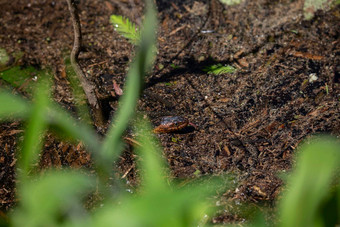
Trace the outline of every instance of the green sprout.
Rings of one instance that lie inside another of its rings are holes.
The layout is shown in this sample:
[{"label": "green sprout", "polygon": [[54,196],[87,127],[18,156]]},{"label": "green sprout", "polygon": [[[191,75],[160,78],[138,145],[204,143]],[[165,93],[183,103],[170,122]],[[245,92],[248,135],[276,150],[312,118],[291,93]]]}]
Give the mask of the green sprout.
[{"label": "green sprout", "polygon": [[205,67],[203,70],[209,74],[220,75],[220,74],[229,73],[233,73],[237,70],[232,66],[228,65],[224,66],[220,63],[218,64],[217,64]]},{"label": "green sprout", "polygon": [[132,22],[129,19],[119,15],[111,15],[110,20],[110,21],[113,25],[115,30],[116,31],[121,35],[127,39],[128,39],[128,41],[135,45],[140,41],[141,37],[141,33],[139,28]]}]

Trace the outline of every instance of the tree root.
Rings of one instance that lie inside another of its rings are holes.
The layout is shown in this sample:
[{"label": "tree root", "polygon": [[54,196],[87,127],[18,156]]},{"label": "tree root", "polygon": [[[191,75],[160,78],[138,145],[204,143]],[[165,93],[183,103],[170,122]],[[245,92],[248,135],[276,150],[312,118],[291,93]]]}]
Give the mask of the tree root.
[{"label": "tree root", "polygon": [[89,104],[92,110],[92,115],[94,123],[99,129],[103,129],[105,122],[103,116],[102,109],[95,92],[95,85],[92,81],[88,80],[83,72],[80,67],[78,62],[78,58],[80,51],[82,40],[81,28],[76,0],[67,0],[69,10],[71,15],[74,32],[74,43],[73,48],[70,55],[71,64],[79,80],[84,91]]}]

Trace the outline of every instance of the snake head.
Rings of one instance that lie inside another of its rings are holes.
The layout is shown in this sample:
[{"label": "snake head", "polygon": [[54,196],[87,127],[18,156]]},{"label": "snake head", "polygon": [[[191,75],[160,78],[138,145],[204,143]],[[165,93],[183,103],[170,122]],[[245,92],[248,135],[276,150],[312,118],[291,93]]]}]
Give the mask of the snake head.
[{"label": "snake head", "polygon": [[155,128],[154,131],[156,133],[170,133],[177,132],[183,129],[189,125],[189,121],[186,119],[182,117],[178,116],[166,116],[161,119],[160,125]]}]

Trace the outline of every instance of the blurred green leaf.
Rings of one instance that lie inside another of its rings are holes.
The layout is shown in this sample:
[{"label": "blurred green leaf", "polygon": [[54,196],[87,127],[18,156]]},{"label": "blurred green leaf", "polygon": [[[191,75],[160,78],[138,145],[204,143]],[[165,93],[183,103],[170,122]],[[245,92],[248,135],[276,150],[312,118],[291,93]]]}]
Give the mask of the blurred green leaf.
[{"label": "blurred green leaf", "polygon": [[143,171],[142,173],[143,177],[143,184],[144,190],[150,192],[148,193],[155,192],[161,189],[161,191],[165,190],[167,184],[166,181],[167,173],[168,171],[164,162],[161,156],[161,150],[157,142],[152,136],[151,132],[152,132],[151,126],[146,122],[140,120],[137,126],[139,130],[135,133],[138,135],[137,138],[141,145],[137,147],[137,152],[141,157],[140,166]]},{"label": "blurred green leaf", "polygon": [[326,196],[326,198],[322,203],[319,210],[320,212],[320,220],[323,221],[323,225],[326,226],[335,226],[340,223],[340,210],[338,206],[340,203],[340,197],[338,194],[337,196],[337,191],[340,187],[340,184],[338,184],[337,187],[331,188],[328,192]]},{"label": "blurred green leaf", "polygon": [[[253,220],[249,221],[245,226],[246,227],[261,227],[272,226],[276,226],[272,224],[273,225],[268,225],[268,223],[266,223],[265,215],[258,210],[257,210],[256,214],[252,216],[254,217]],[[228,224],[229,227],[234,226],[240,226],[235,224],[236,225],[233,225],[229,226]],[[248,218],[247,220],[249,220]]]},{"label": "blurred green leaf", "polygon": [[25,118],[29,115],[30,107],[30,106],[29,102],[21,98],[11,94],[8,92],[2,90],[1,92],[0,90],[0,104],[1,102],[0,109],[0,121],[5,121],[5,120],[21,118]]},{"label": "blurred green leaf", "polygon": [[[11,216],[12,221],[14,226],[36,227],[39,226],[62,226],[68,224],[67,226],[73,226],[77,223],[82,223],[87,214],[83,207],[81,201],[87,193],[94,189],[95,181],[88,176],[79,173],[68,171],[48,171],[41,177],[34,178],[29,181],[20,182],[19,190],[20,198],[20,204]],[[73,225],[69,224],[74,223]]]},{"label": "blurred green leaf", "polygon": [[[155,35],[156,21],[156,12],[151,2],[147,0],[147,8],[146,17],[144,23],[144,27],[141,38],[139,49],[136,54],[136,57],[132,64],[128,73],[126,85],[124,93],[121,99],[120,105],[113,121],[113,124],[109,130],[106,138],[103,143],[103,148],[101,152],[103,161],[107,167],[111,166],[112,162],[118,158],[122,149],[122,143],[121,138],[128,126],[130,119],[134,116],[136,104],[141,91],[145,74],[151,67],[154,57],[153,47],[156,39]],[[107,172],[110,171],[109,167]]]},{"label": "blurred green leaf", "polygon": [[139,227],[146,226],[144,227],[154,226],[156,227],[161,226],[166,227],[181,226],[185,227],[192,226],[197,226],[201,219],[203,219],[206,214],[208,206],[205,200],[201,199],[197,199],[197,196],[203,194],[199,188],[192,188],[192,192],[177,190],[172,191],[168,190],[164,191],[160,191],[150,194],[144,194],[143,196],[133,197],[127,197],[121,200],[120,205],[110,204],[105,204],[103,208],[94,214],[94,221],[92,226],[128,226],[132,227],[134,226]]},{"label": "blurred green leaf", "polygon": [[285,194],[280,203],[280,214],[281,226],[287,227],[294,226],[316,226],[316,223],[322,224],[323,221],[320,217],[320,207],[330,190],[330,185],[336,174],[339,176],[340,156],[340,146],[339,142],[329,138],[321,138],[309,143],[310,144],[305,143],[301,148],[300,152],[297,156],[296,162],[297,164],[296,168],[288,180],[288,189]]},{"label": "blurred green leaf", "polygon": [[45,80],[40,82],[36,90],[34,97],[35,101],[33,105],[32,109],[27,126],[25,131],[25,135],[21,151],[21,156],[19,160],[19,167],[24,175],[27,175],[38,158],[38,155],[41,149],[42,143],[47,125],[45,119],[45,117],[50,100],[49,89],[50,91],[50,84],[48,80]]}]

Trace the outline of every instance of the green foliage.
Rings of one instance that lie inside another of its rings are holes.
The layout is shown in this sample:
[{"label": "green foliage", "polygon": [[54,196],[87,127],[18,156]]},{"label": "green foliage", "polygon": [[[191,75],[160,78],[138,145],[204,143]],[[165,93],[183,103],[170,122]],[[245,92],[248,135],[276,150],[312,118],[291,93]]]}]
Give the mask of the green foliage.
[{"label": "green foliage", "polygon": [[0,110],[0,120],[7,121],[5,120],[26,118],[28,115],[30,110],[29,105],[26,101],[7,92],[0,90],[0,101],[1,105]]},{"label": "green foliage", "polygon": [[[280,218],[281,222],[280,226],[325,226],[326,222],[330,217],[326,219],[322,216],[322,211],[327,207],[323,207],[324,203],[331,194],[334,189],[340,190],[339,184],[340,176],[340,142],[329,138],[320,138],[307,144],[305,144],[301,147],[301,151],[297,156],[296,162],[297,166],[292,174],[288,179],[288,189],[280,203]],[[338,208],[333,209],[329,214],[333,218],[337,218],[338,225],[340,221],[339,212],[340,214],[340,193],[336,196],[338,203]],[[335,222],[334,224],[329,226],[335,226]]]},{"label": "green foliage", "polygon": [[220,64],[217,64],[205,67],[203,70],[204,71],[210,74],[218,75],[226,73],[234,73],[236,69],[233,67],[228,65],[224,66],[223,65],[219,63]]},{"label": "green foliage", "polygon": [[150,7],[147,12],[144,23],[144,27],[140,42],[139,49],[136,54],[136,58],[133,62],[128,73],[128,76],[125,89],[126,90],[121,98],[120,106],[114,120],[113,121],[114,123],[108,132],[107,136],[104,141],[101,151],[103,161],[107,167],[107,163],[111,163],[117,159],[122,149],[122,143],[121,138],[128,126],[129,122],[134,115],[136,104],[142,88],[145,74],[149,71],[153,63],[154,57],[154,44],[156,40],[155,32],[156,24],[156,13],[154,8]]},{"label": "green foliage", "polygon": [[44,135],[47,126],[46,122],[44,118],[47,112],[49,104],[49,96],[48,92],[50,87],[48,81],[46,80],[40,83],[36,90],[35,97],[35,101],[31,109],[28,122],[26,127],[24,140],[22,146],[20,162],[21,172],[24,177],[29,174],[32,167],[35,163],[38,157],[42,144],[41,136]]},{"label": "green foliage", "polygon": [[94,226],[155,226],[162,226],[166,227],[179,226],[197,226],[197,225],[207,212],[207,205],[204,201],[204,197],[199,200],[197,198],[204,196],[200,188],[191,188],[193,191],[175,190],[170,190],[162,191],[160,190],[147,193],[137,197],[126,197],[122,199],[122,206],[117,206],[112,203],[94,215]]},{"label": "green foliage", "polygon": [[141,34],[139,30],[134,23],[129,20],[129,19],[119,15],[111,15],[110,17],[110,21],[113,25],[115,30],[116,31],[121,35],[129,40],[132,44],[136,45],[140,40],[141,36]]}]

